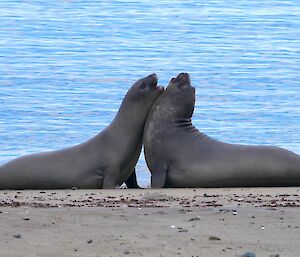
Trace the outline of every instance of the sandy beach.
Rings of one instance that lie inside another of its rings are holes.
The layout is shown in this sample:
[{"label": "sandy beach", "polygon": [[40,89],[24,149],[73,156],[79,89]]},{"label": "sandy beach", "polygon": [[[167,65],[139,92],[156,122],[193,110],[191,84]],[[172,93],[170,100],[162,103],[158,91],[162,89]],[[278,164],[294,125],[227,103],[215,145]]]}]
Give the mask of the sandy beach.
[{"label": "sandy beach", "polygon": [[0,223],[1,227],[0,240],[0,256],[6,257],[33,256],[113,256],[186,256],[193,257],[242,256],[249,251],[250,256],[265,256],[300,257],[300,187],[293,188],[269,188],[165,189],[161,190],[145,189],[131,190],[127,189],[105,190],[14,191],[0,191]]}]

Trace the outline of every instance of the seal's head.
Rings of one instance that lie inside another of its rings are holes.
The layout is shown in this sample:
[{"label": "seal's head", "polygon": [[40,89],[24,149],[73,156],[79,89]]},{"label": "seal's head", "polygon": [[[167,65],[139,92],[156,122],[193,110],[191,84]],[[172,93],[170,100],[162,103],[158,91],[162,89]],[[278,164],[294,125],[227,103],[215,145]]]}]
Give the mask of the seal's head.
[{"label": "seal's head", "polygon": [[191,119],[194,110],[195,100],[195,88],[191,85],[190,76],[186,73],[181,73],[175,78],[171,79],[168,86],[161,97],[158,100],[153,108],[155,110],[156,116],[160,116],[161,118],[172,119]]},{"label": "seal's head", "polygon": [[164,89],[163,87],[157,85],[158,81],[156,74],[152,74],[148,76],[138,80],[131,87],[128,91],[122,103],[117,116],[121,115],[122,119],[126,119],[128,123],[134,123],[135,121],[139,122],[142,121],[144,122],[149,111],[152,105],[158,96],[160,96]]},{"label": "seal's head", "polygon": [[124,100],[128,101],[133,105],[140,105],[138,110],[136,111],[141,111],[141,109],[149,109],[152,105],[156,98],[164,91],[163,87],[157,85],[158,81],[157,75],[156,74],[152,74],[148,76],[141,79],[140,79],[134,83],[127,93]]},{"label": "seal's head", "polygon": [[149,94],[153,95],[156,99],[156,96],[161,94],[164,89],[163,87],[159,86],[158,85],[157,87],[158,79],[156,74],[152,74],[148,76],[138,80],[139,81],[136,81],[128,92],[126,96],[127,98],[127,96],[134,99],[135,98],[142,100],[143,97],[149,97]]}]

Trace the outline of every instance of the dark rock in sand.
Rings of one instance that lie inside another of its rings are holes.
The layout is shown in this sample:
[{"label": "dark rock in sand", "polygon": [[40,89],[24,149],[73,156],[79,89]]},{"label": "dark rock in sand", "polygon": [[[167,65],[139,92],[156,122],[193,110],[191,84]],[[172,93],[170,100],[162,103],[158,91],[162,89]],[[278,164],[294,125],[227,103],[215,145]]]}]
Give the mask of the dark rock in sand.
[{"label": "dark rock in sand", "polygon": [[254,257],[257,255],[255,253],[251,252],[247,252],[241,255],[236,256],[238,257]]},{"label": "dark rock in sand", "polygon": [[[214,236],[210,236],[209,239],[210,240],[216,241],[220,241],[221,239],[218,237]],[[244,257],[244,256],[243,255],[243,257]]]},{"label": "dark rock in sand", "polygon": [[22,238],[22,235],[20,234],[16,234],[12,236],[15,238],[20,239]]}]

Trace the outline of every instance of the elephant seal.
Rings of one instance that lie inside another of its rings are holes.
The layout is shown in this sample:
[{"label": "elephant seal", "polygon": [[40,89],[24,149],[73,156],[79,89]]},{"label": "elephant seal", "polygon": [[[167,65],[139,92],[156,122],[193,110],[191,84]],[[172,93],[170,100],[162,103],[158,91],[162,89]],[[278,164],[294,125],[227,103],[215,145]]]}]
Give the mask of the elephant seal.
[{"label": "elephant seal", "polygon": [[163,93],[156,101],[153,105],[147,119],[144,131],[144,147],[146,162],[151,173],[151,184],[153,188],[170,187],[241,187],[264,186],[300,186],[300,156],[292,152],[278,147],[266,146],[257,146],[233,144],[224,143],[213,139],[200,132],[192,125],[191,118],[194,110],[195,96],[195,89],[191,86],[190,79],[188,74],[182,73],[177,78],[173,78]]},{"label": "elephant seal", "polygon": [[157,76],[153,74],[149,76],[139,80],[130,88],[125,97],[116,116],[110,125],[97,135],[84,143],[68,148],[55,151],[33,154],[18,158],[0,166],[0,189],[63,189],[75,187],[81,189],[113,188],[120,185],[128,179],[129,183],[129,187],[137,187],[135,176],[135,166],[140,155],[142,144],[143,130],[147,115],[152,105],[156,99],[163,91],[163,87],[157,87]]}]

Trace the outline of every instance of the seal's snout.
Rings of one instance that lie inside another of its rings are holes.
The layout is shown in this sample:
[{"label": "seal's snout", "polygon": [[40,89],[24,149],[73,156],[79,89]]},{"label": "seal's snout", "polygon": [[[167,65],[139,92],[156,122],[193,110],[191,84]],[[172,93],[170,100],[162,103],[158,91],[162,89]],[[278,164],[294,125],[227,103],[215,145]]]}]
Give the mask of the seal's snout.
[{"label": "seal's snout", "polygon": [[190,77],[188,73],[180,73],[177,77],[177,79],[183,82],[185,82],[185,83],[190,81]]},{"label": "seal's snout", "polygon": [[149,78],[155,82],[157,83],[158,82],[158,78],[156,74],[154,73],[148,76],[148,78]]},{"label": "seal's snout", "polygon": [[171,81],[171,83],[176,85],[179,89],[180,88],[184,87],[189,86],[191,85],[190,78],[189,74],[187,73],[180,73],[176,78],[172,78]]},{"label": "seal's snout", "polygon": [[152,86],[156,86],[158,82],[158,78],[156,74],[154,74],[156,73],[152,74],[147,77],[148,79],[148,83]]},{"label": "seal's snout", "polygon": [[189,78],[189,74],[187,73],[181,73],[176,77],[181,78]]},{"label": "seal's snout", "polygon": [[157,89],[158,91],[162,91],[165,89],[161,86],[158,86],[158,78],[156,74],[154,73],[152,74],[147,77],[148,81],[147,82],[148,86],[149,86],[154,89]]}]

